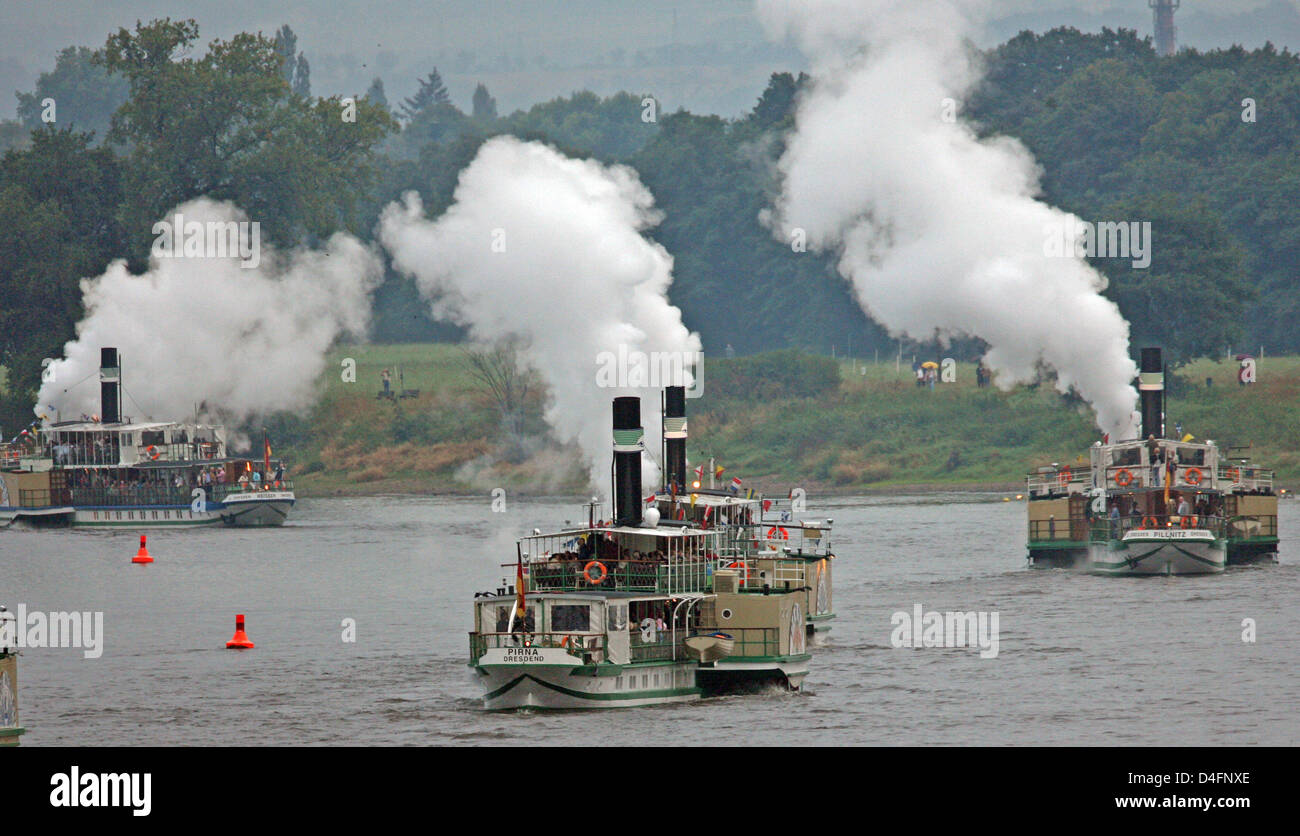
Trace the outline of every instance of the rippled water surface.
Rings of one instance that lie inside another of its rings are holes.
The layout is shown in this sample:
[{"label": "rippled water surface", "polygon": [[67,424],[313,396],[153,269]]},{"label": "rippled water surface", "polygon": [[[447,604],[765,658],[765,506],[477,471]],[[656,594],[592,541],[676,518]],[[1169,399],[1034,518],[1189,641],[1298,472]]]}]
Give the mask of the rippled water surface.
[{"label": "rippled water surface", "polygon": [[[1220,576],[1128,579],[1025,568],[1023,504],[981,494],[810,499],[810,513],[835,518],[835,628],[817,649],[803,694],[765,693],[650,708],[561,713],[486,713],[465,662],[473,591],[498,585],[518,534],[581,515],[575,502],[515,501],[507,514],[492,513],[488,498],[415,497],[302,500],[284,529],[157,532],[149,536],[154,565],[134,566],[135,533],[0,531],[0,603],[43,611],[104,611],[106,637],[103,657],[91,660],[75,649],[27,649],[19,662],[24,745],[605,743],[650,744],[1300,744],[1295,695],[1300,689],[1300,502],[1283,501],[1281,563],[1232,569]],[[990,660],[968,649],[896,649],[890,645],[891,615],[919,603],[927,610],[982,610],[999,612],[1000,653]],[[226,651],[235,612],[246,612],[254,651]],[[344,618],[356,619],[357,642],[342,642]],[[1242,620],[1257,622],[1257,642],[1242,642]]]}]

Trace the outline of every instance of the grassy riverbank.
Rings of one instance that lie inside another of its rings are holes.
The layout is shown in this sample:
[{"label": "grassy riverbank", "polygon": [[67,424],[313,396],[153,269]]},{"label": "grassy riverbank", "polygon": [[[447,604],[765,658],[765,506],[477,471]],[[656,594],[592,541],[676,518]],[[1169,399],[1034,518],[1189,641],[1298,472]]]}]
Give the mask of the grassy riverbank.
[{"label": "grassy riverbank", "polygon": [[[810,490],[846,492],[924,488],[1013,489],[1032,466],[1049,462],[1074,462],[1097,437],[1087,406],[1044,385],[1005,392],[975,386],[973,366],[958,364],[956,383],[916,388],[907,363],[847,361],[804,355],[778,354],[707,362],[703,397],[689,401],[692,461],[711,456],[750,485],[773,488],[800,485]],[[313,414],[271,427],[294,464],[296,481],[303,495],[485,492],[496,486],[529,493],[585,493],[584,478],[573,452],[549,442],[541,416],[543,394],[537,386],[524,407],[524,442],[504,451],[501,422],[493,400],[471,376],[459,347],[440,345],[358,345],[336,351]],[[1300,358],[1278,357],[1259,361],[1260,383],[1245,388],[1235,384],[1236,363],[1201,361],[1180,370],[1167,406],[1168,417],[1199,439],[1214,438],[1221,446],[1255,444],[1240,454],[1277,469],[1283,484],[1296,485],[1300,473]],[[400,367],[407,388],[420,390],[419,398],[391,401],[377,399],[381,369],[392,368],[395,390]],[[345,357],[356,361],[356,382],[345,382],[341,374]],[[648,440],[657,445],[657,433],[649,427]]]}]

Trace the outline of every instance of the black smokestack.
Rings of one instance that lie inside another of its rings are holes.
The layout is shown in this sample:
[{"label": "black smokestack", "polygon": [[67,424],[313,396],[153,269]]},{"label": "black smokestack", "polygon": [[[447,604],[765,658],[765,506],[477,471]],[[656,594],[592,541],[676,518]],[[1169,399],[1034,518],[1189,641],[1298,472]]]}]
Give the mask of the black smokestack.
[{"label": "black smokestack", "polygon": [[100,379],[101,383],[101,410],[100,419],[102,423],[107,424],[119,423],[121,419],[120,401],[119,397],[120,387],[120,369],[117,349],[113,347],[101,347]]},{"label": "black smokestack", "polygon": [[1142,428],[1141,438],[1153,437],[1164,438],[1164,372],[1161,348],[1142,348],[1140,360],[1139,391],[1140,395]]},{"label": "black smokestack", "polygon": [[684,386],[670,386],[665,388],[665,400],[663,433],[665,444],[665,454],[666,486],[675,485],[679,494],[685,492],[686,466],[686,441],[688,434],[685,407],[686,399]]},{"label": "black smokestack", "polygon": [[622,526],[639,526],[642,521],[642,485],[641,458],[644,447],[644,431],[640,424],[640,401],[638,397],[625,396],[613,399],[614,468],[614,506],[615,524]]}]

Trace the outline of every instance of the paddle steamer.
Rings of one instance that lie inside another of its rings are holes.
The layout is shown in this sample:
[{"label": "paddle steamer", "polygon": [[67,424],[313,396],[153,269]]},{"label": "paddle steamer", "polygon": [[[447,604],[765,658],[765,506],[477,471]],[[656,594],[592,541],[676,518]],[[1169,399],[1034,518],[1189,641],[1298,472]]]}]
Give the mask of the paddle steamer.
[{"label": "paddle steamer", "polygon": [[144,528],[212,525],[275,526],[283,523],[296,500],[292,482],[285,478],[283,464],[272,458],[265,438],[262,457],[230,455],[224,427],[196,422],[137,422],[120,414],[120,360],[115,348],[102,348],[101,353],[101,414],[88,420],[45,422],[0,447],[0,527],[12,524],[98,528]]},{"label": "paddle steamer", "polygon": [[586,524],[520,538],[514,559],[515,583],[475,595],[469,664],[483,687],[486,708],[606,708],[696,700],[706,695],[764,683],[799,690],[812,658],[808,633],[831,618],[829,520],[814,524],[766,519],[762,498],[706,493],[685,481],[684,389],[669,387],[664,435],[672,444],[666,456],[664,499],[642,496],[641,456],[645,450],[639,397],[616,397],[613,412],[613,516],[598,520],[599,502],[588,504]]},{"label": "paddle steamer", "polygon": [[1142,437],[1092,445],[1087,466],[1047,466],[1028,476],[1028,558],[1033,565],[1079,567],[1101,575],[1170,575],[1220,573],[1229,565],[1275,559],[1278,547],[1277,502],[1272,472],[1228,455],[1213,441],[1198,442],[1164,437],[1164,372],[1159,348],[1142,349],[1139,385]]}]

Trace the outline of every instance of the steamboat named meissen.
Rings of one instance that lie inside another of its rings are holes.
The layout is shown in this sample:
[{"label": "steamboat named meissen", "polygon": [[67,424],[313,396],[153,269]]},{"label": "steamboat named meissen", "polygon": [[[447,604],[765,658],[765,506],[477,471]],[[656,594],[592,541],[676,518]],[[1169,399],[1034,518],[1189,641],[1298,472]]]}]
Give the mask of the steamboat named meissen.
[{"label": "steamboat named meissen", "polygon": [[516,568],[516,584],[476,595],[469,664],[482,684],[486,708],[610,708],[695,700],[707,695],[765,682],[798,691],[810,667],[813,633],[827,629],[831,617],[830,520],[796,521],[775,502],[754,494],[700,487],[698,478],[688,485],[685,454],[687,432],[684,387],[666,389],[663,426],[665,485],[643,500],[641,458],[645,446],[638,397],[614,399],[613,519],[597,520],[597,503],[588,504],[586,524],[520,539],[514,561],[501,565]]},{"label": "steamboat named meissen", "polygon": [[1278,549],[1277,502],[1272,473],[1241,459],[1231,459],[1211,440],[1203,443],[1164,438],[1164,372],[1159,348],[1142,349],[1139,388],[1143,437],[1093,445],[1088,468],[1042,467],[1028,479],[1029,559],[1035,565],[1081,567],[1100,575],[1171,575],[1221,573],[1227,565],[1275,559]]},{"label": "steamboat named meissen", "polygon": [[7,444],[0,444],[0,527],[15,523],[39,526],[110,528],[142,528],[210,525],[273,526],[282,525],[295,501],[292,482],[284,478],[283,464],[271,458],[267,440],[263,439],[263,457],[229,456],[223,427],[196,422],[136,422],[120,415],[120,362],[115,348],[102,348],[101,353],[101,415],[91,420],[46,423]]}]

